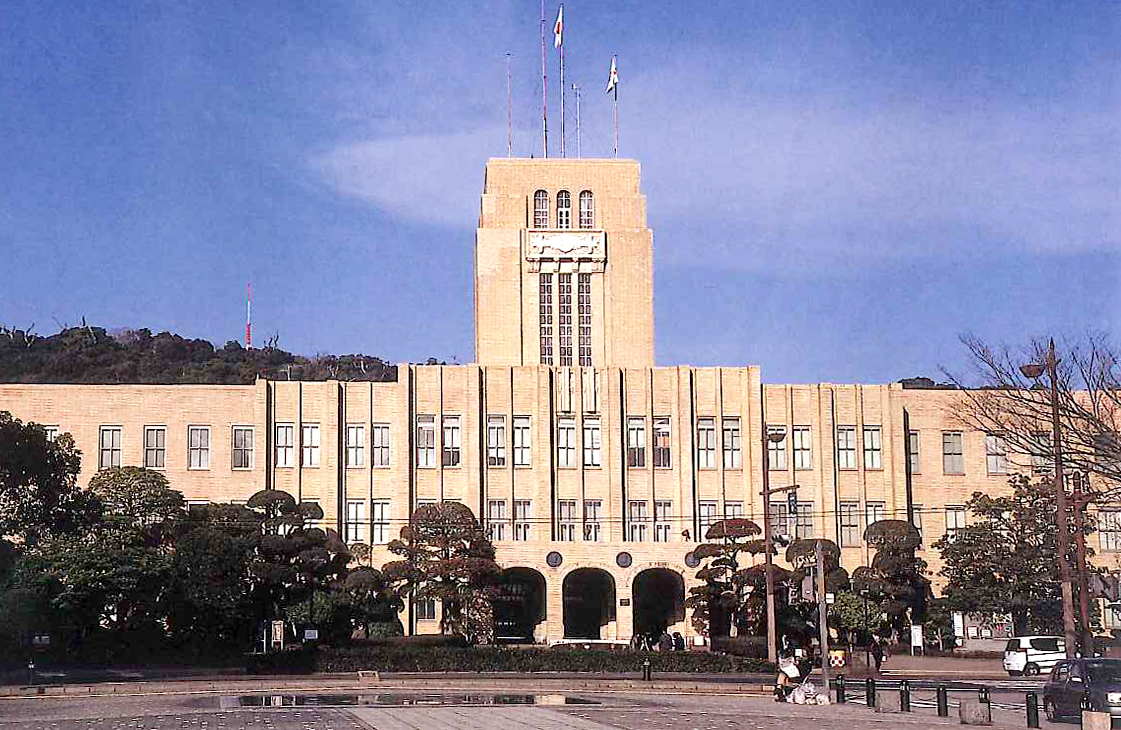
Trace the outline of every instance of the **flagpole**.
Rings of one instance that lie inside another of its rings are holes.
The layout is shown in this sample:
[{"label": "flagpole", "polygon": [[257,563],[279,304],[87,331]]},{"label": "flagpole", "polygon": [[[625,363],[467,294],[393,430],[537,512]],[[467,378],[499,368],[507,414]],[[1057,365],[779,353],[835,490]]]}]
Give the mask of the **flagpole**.
[{"label": "flagpole", "polygon": [[560,154],[562,158],[566,156],[566,122],[565,99],[566,94],[565,79],[565,68],[564,41],[563,36],[564,30],[563,9],[564,7],[563,2],[559,7],[558,22],[560,26],[559,47],[560,87],[560,110],[561,115],[560,126],[561,141],[560,142]]},{"label": "flagpole", "polygon": [[618,158],[618,83],[616,82],[613,88],[614,96],[614,101],[613,105],[614,109],[614,156]]},{"label": "flagpole", "polygon": [[511,52],[506,52],[507,68],[508,125],[508,157],[512,157],[512,82],[511,59]]},{"label": "flagpole", "polygon": [[577,157],[582,159],[581,140],[581,98],[580,93],[581,89],[577,84],[573,83],[572,86],[576,99],[576,112],[577,134]]},{"label": "flagpole", "polygon": [[546,57],[545,34],[546,21],[545,10],[545,1],[541,0],[540,6],[541,10],[541,46],[542,68],[542,102],[543,124],[543,157],[548,158],[548,138],[547,115],[547,76]]}]

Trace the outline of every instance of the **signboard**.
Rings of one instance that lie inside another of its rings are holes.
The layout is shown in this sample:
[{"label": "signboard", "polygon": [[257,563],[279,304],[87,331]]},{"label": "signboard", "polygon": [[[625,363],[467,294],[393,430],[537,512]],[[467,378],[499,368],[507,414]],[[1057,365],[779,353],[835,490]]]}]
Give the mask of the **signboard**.
[{"label": "signboard", "polygon": [[798,513],[798,503],[796,490],[792,490],[787,493],[788,507],[789,514],[795,517]]},{"label": "signboard", "polygon": [[284,621],[280,620],[271,621],[271,640],[274,642],[283,642],[284,638]]},{"label": "signboard", "polygon": [[833,605],[835,602],[835,594],[826,592],[826,601],[827,605]]},{"label": "signboard", "polygon": [[924,646],[923,631],[923,626],[920,624],[912,624],[911,629],[911,646],[914,648],[921,648]]},{"label": "signboard", "polygon": [[51,642],[51,638],[49,634],[37,634],[33,636],[32,641],[33,646],[40,647],[44,647],[49,646]]},{"label": "signboard", "polygon": [[631,602],[631,598],[620,598],[620,606],[630,606]]},{"label": "signboard", "polygon": [[313,641],[318,640],[319,637],[317,628],[305,628],[304,633],[304,641]]},{"label": "signboard", "polygon": [[952,617],[954,632],[955,637],[961,637],[965,636],[964,615],[962,612],[953,612]]}]

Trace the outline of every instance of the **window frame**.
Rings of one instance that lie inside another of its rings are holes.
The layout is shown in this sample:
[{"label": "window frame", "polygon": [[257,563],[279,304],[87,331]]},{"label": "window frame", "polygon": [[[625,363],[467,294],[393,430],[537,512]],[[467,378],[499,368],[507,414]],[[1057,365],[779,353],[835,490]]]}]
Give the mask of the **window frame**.
[{"label": "window frame", "polygon": [[488,538],[493,542],[504,542],[506,539],[505,535],[507,523],[506,503],[506,499],[487,499],[487,528]]},{"label": "window frame", "polygon": [[857,442],[855,425],[837,425],[836,432],[838,471],[854,471],[858,469],[856,458]]},{"label": "window frame", "polygon": [[860,527],[860,503],[855,501],[839,502],[839,516],[841,547],[861,547],[862,535]]},{"label": "window frame", "polygon": [[[965,474],[964,445],[964,435],[963,431],[957,430],[946,430],[942,432],[942,449],[943,475],[961,476]],[[957,441],[957,451],[948,451],[955,437]],[[956,470],[952,469],[955,457],[960,463],[960,467]]]},{"label": "window frame", "polygon": [[[114,468],[118,468],[122,465],[123,449],[123,425],[99,425],[99,450],[98,471]],[[109,446],[105,447],[105,433],[111,434]],[[109,453],[109,464],[105,463],[105,452]],[[116,437],[114,445],[113,433]]]},{"label": "window frame", "polygon": [[907,455],[908,461],[912,475],[917,474],[921,474],[921,439],[920,430],[916,429],[910,429],[907,434]]},{"label": "window frame", "polygon": [[414,446],[416,468],[431,469],[437,468],[436,434],[437,424],[435,414],[417,414],[415,421],[415,432],[416,438]]},{"label": "window frame", "polygon": [[712,416],[701,416],[696,419],[696,465],[698,470],[713,470],[717,469],[716,452],[716,418]]},{"label": "window frame", "polygon": [[706,535],[709,528],[719,520],[719,503],[714,500],[702,500],[697,503],[697,512],[699,532],[697,536],[697,541],[702,542],[706,539]]},{"label": "window frame", "polygon": [[545,230],[549,229],[550,212],[550,195],[545,189],[540,189],[534,192],[532,213],[533,217],[533,228],[537,230]]},{"label": "window frame", "polygon": [[[295,426],[295,422],[276,422],[274,426],[274,468],[295,468],[296,443]],[[280,437],[282,432],[286,432],[287,436],[283,441]],[[285,458],[281,459],[282,453]]]},{"label": "window frame", "polygon": [[791,431],[791,438],[794,471],[808,471],[813,469],[813,436],[810,426],[792,426]]},{"label": "window frame", "polygon": [[[365,515],[365,500],[346,499],[345,504],[345,530],[344,534],[346,544],[363,543],[365,539],[367,522]],[[352,507],[359,507],[357,516],[353,512]]]},{"label": "window frame", "polygon": [[739,416],[727,416],[722,419],[721,428],[721,441],[723,460],[723,469],[728,470],[742,470],[742,443],[741,420]]},{"label": "window frame", "polygon": [[[143,462],[144,468],[149,469],[163,471],[167,469],[166,453],[167,449],[167,425],[145,425],[143,431]],[[162,435],[162,445],[149,446],[149,434],[155,434]],[[153,452],[157,456],[162,463],[158,464],[153,464],[149,462],[149,452]]]},{"label": "window frame", "polygon": [[[233,424],[231,428],[231,471],[252,471],[255,466],[255,448],[256,444],[255,431],[255,426],[251,424]],[[249,446],[237,447],[237,437],[239,432],[249,434]],[[247,466],[237,466],[239,451],[246,456]]]},{"label": "window frame", "polygon": [[[515,416],[512,419],[513,453],[513,467],[518,468],[528,468],[532,466],[532,416]],[[524,443],[520,442],[524,436]],[[524,455],[524,463],[522,460]]]},{"label": "window frame", "polygon": [[322,443],[321,439],[322,435],[319,423],[302,423],[300,427],[300,465],[304,468],[319,468],[321,464],[320,451]]},{"label": "window frame", "polygon": [[583,499],[583,541],[588,542],[601,542],[602,532],[601,514],[602,508],[602,500],[598,499]]},{"label": "window frame", "polygon": [[529,542],[532,536],[532,500],[522,500],[516,499],[513,501],[514,509],[514,523],[513,540],[517,542]]},{"label": "window frame", "polygon": [[673,504],[671,500],[664,500],[654,499],[654,506],[653,537],[655,543],[668,543],[672,541],[672,534]]},{"label": "window frame", "polygon": [[574,498],[562,498],[557,500],[557,541],[564,542],[574,542],[576,534],[576,526],[579,521],[579,517],[577,509],[577,500]]},{"label": "window frame", "polygon": [[[654,469],[672,469],[672,435],[671,416],[654,416],[652,420],[653,452],[652,464]],[[664,437],[665,446],[658,446],[660,437]]]},{"label": "window frame", "polygon": [[643,499],[641,500],[629,499],[627,503],[627,532],[628,542],[646,542],[648,530],[648,525],[649,515],[647,511],[647,500]]},{"label": "window frame", "polygon": [[[789,438],[789,431],[786,425],[768,424],[765,427],[767,437],[766,441],[767,445],[768,471],[788,471],[788,462],[787,445]],[[781,433],[784,437],[777,441],[772,441],[769,435],[773,433]]]},{"label": "window frame", "polygon": [[[345,468],[352,469],[361,469],[366,467],[365,452],[366,441],[365,432],[365,423],[351,422],[345,424],[344,448],[345,452]],[[357,439],[352,439],[352,433],[358,435]]]},{"label": "window frame", "polygon": [[488,414],[486,420],[486,463],[488,468],[505,468],[507,464],[506,421],[505,415],[499,414]]},{"label": "window frame", "polygon": [[576,455],[576,419],[571,416],[563,416],[557,419],[557,443],[556,447],[557,455],[557,469],[572,469],[577,468]]},{"label": "window frame", "polygon": [[[211,460],[211,429],[210,425],[190,424],[187,427],[187,448],[188,452],[187,467],[188,471],[209,471]],[[195,434],[200,434],[199,445],[195,446],[194,439]],[[199,464],[195,465],[195,457],[196,451],[199,457]]]},{"label": "window frame", "polygon": [[447,469],[456,469],[462,465],[462,417],[457,414],[445,414],[441,416],[440,467]]},{"label": "window frame", "polygon": [[986,474],[992,476],[1001,476],[1008,475],[1007,441],[1000,433],[985,433]]},{"label": "window frame", "polygon": [[863,455],[864,470],[869,471],[883,471],[883,434],[881,425],[866,425],[862,427]]},{"label": "window frame", "polygon": [[579,227],[582,230],[587,230],[594,229],[595,208],[594,195],[592,191],[586,189],[579,192],[578,201]]},{"label": "window frame", "polygon": [[[371,424],[371,468],[390,468],[392,464],[391,437],[391,427],[389,422],[376,422]],[[384,443],[381,442],[384,434]],[[384,456],[384,462],[381,461]]]},{"label": "window frame", "polygon": [[584,469],[597,469],[602,468],[602,420],[597,416],[585,416],[583,420],[582,437],[581,443],[582,447],[582,461]]},{"label": "window frame", "polygon": [[644,416],[628,416],[626,421],[627,435],[627,463],[629,469],[646,469],[646,420]]},{"label": "window frame", "polygon": [[370,500],[370,545],[386,544],[391,541],[389,531],[390,525],[390,515],[391,501],[386,499]]},{"label": "window frame", "polygon": [[562,189],[557,192],[555,204],[556,206],[556,230],[572,230],[572,204],[571,193],[567,190]]}]

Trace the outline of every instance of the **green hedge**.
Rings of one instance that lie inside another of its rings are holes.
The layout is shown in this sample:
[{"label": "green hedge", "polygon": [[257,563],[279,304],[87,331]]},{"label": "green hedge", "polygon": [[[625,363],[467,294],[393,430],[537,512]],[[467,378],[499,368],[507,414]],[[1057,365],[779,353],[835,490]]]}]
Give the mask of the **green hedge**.
[{"label": "green hedge", "polygon": [[571,672],[632,673],[642,672],[642,660],[649,659],[654,672],[703,673],[749,673],[772,672],[774,667],[764,660],[693,651],[679,652],[622,652],[599,650],[582,650],[516,649],[497,647],[477,647],[467,648],[370,645],[357,642],[349,646],[321,647],[315,662],[317,672],[349,672],[361,670],[376,670],[386,672]]}]

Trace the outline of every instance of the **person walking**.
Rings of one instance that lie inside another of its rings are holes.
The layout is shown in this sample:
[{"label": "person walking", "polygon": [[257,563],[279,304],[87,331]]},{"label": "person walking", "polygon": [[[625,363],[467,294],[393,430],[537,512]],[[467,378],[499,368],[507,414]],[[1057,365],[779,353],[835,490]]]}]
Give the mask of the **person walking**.
[{"label": "person walking", "polygon": [[666,652],[672,651],[674,647],[674,643],[672,637],[664,630],[658,640],[658,645],[659,651]]},{"label": "person walking", "polygon": [[673,645],[674,651],[685,651],[685,642],[683,637],[680,632],[673,632]]},{"label": "person walking", "polygon": [[875,670],[878,674],[880,672],[885,653],[883,646],[877,638],[873,637],[871,648],[871,653],[875,666]]}]

